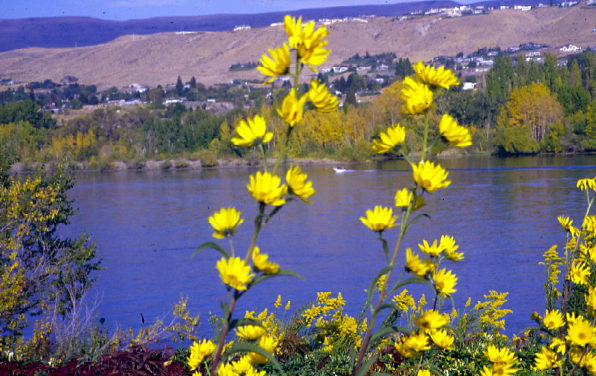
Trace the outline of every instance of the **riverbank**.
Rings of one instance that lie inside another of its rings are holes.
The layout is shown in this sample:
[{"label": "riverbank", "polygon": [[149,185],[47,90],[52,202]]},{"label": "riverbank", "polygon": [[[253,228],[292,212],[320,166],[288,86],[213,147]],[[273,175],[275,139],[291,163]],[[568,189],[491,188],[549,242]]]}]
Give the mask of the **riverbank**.
[{"label": "riverbank", "polygon": [[[261,165],[261,161],[256,162],[252,160],[236,158],[218,159],[217,163],[206,166],[202,160],[182,158],[171,159],[138,161],[114,161],[106,162],[98,166],[94,166],[87,162],[69,162],[69,168],[73,171],[87,172],[108,171],[141,171],[174,170],[188,170],[234,168],[249,168]],[[344,162],[325,158],[321,159],[307,158],[290,158],[281,164],[289,165],[291,164],[303,166],[324,165],[351,165],[363,162]],[[45,163],[37,162],[17,162],[12,165],[9,172],[13,174],[27,173],[33,171],[41,165],[45,165],[48,170],[53,170],[57,167],[57,162],[49,162]],[[274,166],[276,162],[276,158],[271,158],[267,161],[269,166]]]}]

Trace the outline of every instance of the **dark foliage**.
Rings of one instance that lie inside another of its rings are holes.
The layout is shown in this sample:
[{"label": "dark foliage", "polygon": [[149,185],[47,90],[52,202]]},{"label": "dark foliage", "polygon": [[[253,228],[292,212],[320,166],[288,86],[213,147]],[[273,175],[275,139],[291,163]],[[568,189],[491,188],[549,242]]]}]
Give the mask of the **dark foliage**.
[{"label": "dark foliage", "polygon": [[75,359],[69,361],[65,366],[53,367],[43,364],[31,362],[26,363],[18,362],[9,362],[5,360],[0,361],[0,376],[18,375],[31,376],[42,374],[50,376],[66,376],[75,375],[79,376],[110,375],[119,375],[126,376],[131,375],[148,376],[159,375],[167,376],[190,375],[191,373],[187,366],[178,360],[170,360],[175,355],[169,347],[163,350],[150,349],[145,346],[133,346],[128,349],[106,355],[95,363],[80,363]]}]

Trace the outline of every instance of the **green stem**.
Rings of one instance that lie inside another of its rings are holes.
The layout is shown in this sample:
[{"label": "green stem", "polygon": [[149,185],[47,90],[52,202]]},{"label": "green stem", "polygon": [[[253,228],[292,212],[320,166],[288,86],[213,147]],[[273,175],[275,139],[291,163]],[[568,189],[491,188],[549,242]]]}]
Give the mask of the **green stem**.
[{"label": "green stem", "polygon": [[[578,236],[575,241],[575,248],[570,255],[566,249],[566,259],[567,276],[568,274],[575,254],[579,248],[580,240],[580,236]],[[569,283],[569,279],[566,278],[565,283],[563,295],[563,300],[562,313],[565,317],[567,310],[568,296],[570,292]],[[582,223],[583,224],[589,214],[594,198],[590,199],[589,195],[589,191],[590,190],[586,189],[586,194],[588,203],[588,207],[584,216]],[[560,328],[560,339],[563,335],[563,328]]]},{"label": "green stem", "polygon": [[425,125],[424,138],[422,150],[422,155],[421,162],[424,162],[426,154],[427,149],[428,135],[428,130],[429,126],[428,119],[428,111],[429,110],[425,111]]},{"label": "green stem", "polygon": [[420,370],[424,356],[424,351],[420,356],[420,361],[417,366],[415,370],[414,375],[417,375],[419,370]]},{"label": "green stem", "polygon": [[[285,143],[283,144],[277,159],[273,170],[273,174],[275,175],[281,160],[285,158],[287,152],[287,148],[289,144],[290,137],[293,127],[289,126],[287,131]],[[295,73],[292,75],[294,79],[293,87],[296,91],[296,95],[298,95],[297,91],[298,87],[298,79],[300,75],[302,70],[302,66],[299,55],[296,49],[296,56]]]},{"label": "green stem", "polygon": [[267,159],[265,150],[262,143],[258,145],[259,149],[261,152],[263,160],[263,166],[264,172],[267,172]]},{"label": "green stem", "polygon": [[225,319],[224,327],[223,327],[215,354],[210,374],[212,376],[216,376],[218,366],[221,360],[222,352],[223,347],[225,342],[225,339],[228,333],[232,315],[235,307],[236,302],[238,298],[238,291],[234,289],[234,295],[230,303],[228,316]]},{"label": "green stem", "polygon": [[277,171],[277,169],[282,159],[284,159],[286,155],[290,137],[293,127],[289,126],[286,134],[286,138],[285,143],[282,144],[282,148],[279,155],[277,159],[272,173],[275,175]]},{"label": "green stem", "polygon": [[[393,266],[401,243],[405,234],[405,230],[408,218],[415,205],[416,197],[413,197],[413,199],[410,203],[406,212],[402,215],[400,229],[400,233],[390,261],[388,266]],[[376,318],[375,316],[371,321],[361,345],[354,371],[354,375],[360,369],[363,359],[369,344],[370,339],[372,335],[372,330],[375,328]],[[377,311],[381,306],[385,299],[387,284],[391,273],[391,269],[387,274],[383,285],[379,293],[379,298],[373,312]]]},{"label": "green stem", "polygon": [[231,234],[227,236],[229,241],[231,253],[231,257],[235,257],[234,247],[233,246],[232,240],[232,236]]},{"label": "green stem", "polygon": [[262,221],[263,221],[266,204],[261,202],[260,204],[259,202],[259,213],[255,219],[255,228],[252,239],[245,258],[245,263],[247,264],[251,257],[255,246],[258,235],[262,226]]}]

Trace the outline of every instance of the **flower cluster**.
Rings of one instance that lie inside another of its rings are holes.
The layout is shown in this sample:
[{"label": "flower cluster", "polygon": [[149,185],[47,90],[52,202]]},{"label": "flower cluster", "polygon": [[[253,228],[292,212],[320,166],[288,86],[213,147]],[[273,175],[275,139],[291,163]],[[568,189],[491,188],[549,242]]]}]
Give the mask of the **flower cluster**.
[{"label": "flower cluster", "polygon": [[212,341],[203,340],[198,344],[195,340],[190,348],[190,355],[187,360],[189,366],[192,371],[198,368],[204,359],[206,357],[211,355],[215,352],[216,348],[215,344]]},{"label": "flower cluster", "polygon": [[323,345],[326,350],[330,351],[336,346],[345,342],[351,343],[357,349],[361,345],[363,333],[367,330],[367,318],[363,319],[360,323],[354,318],[348,315],[343,314],[343,307],[345,304],[340,292],[336,298],[330,298],[330,292],[320,292],[316,302],[302,313],[302,317],[306,325],[312,326],[313,321],[315,323],[316,333],[314,341]]},{"label": "flower cluster", "polygon": [[[434,96],[434,91],[440,88],[448,89],[458,84],[457,80],[451,71],[443,68],[426,67],[421,62],[414,66],[417,78],[405,77],[400,95],[404,102],[402,113],[412,116],[425,114],[425,126],[421,161],[413,164],[401,148],[397,150],[411,164],[415,187],[398,189],[395,194],[395,204],[401,215],[393,215],[393,209],[381,206],[375,206],[374,210],[366,210],[366,217],[360,217],[361,222],[379,235],[388,265],[375,279],[379,300],[376,307],[384,307],[388,305],[401,312],[413,311],[408,317],[408,323],[415,328],[407,335],[393,335],[397,339],[393,347],[405,358],[419,357],[433,345],[440,349],[451,351],[454,347],[455,336],[445,326],[450,323],[450,316],[440,312],[442,302],[456,292],[457,277],[452,271],[441,267],[442,261],[460,262],[463,258],[463,253],[459,252],[453,237],[444,235],[441,239],[430,244],[425,239],[419,247],[424,256],[415,255],[409,247],[405,249],[406,262],[405,269],[414,276],[405,282],[390,285],[389,280],[401,242],[409,226],[422,215],[410,221],[410,215],[425,205],[424,193],[433,194],[438,190],[449,186],[448,174],[440,165],[425,159],[426,155],[433,147],[428,145],[428,119]],[[399,124],[394,124],[384,132],[380,132],[377,138],[373,140],[373,148],[376,153],[388,153],[405,142],[407,135],[406,128]],[[471,137],[466,128],[459,126],[450,116],[444,115],[439,125],[439,133],[452,145],[460,147],[471,145]],[[405,289],[398,293],[398,289],[410,283],[422,283],[434,287],[434,296],[433,309],[424,311],[426,300],[423,294],[416,310],[414,300]],[[387,240],[382,236],[384,231],[399,226],[399,235],[393,253],[390,255]],[[381,347],[391,345],[391,337],[385,337],[381,343]],[[373,319],[377,313],[370,302],[371,295],[369,290],[369,306],[373,313]],[[429,374],[429,370],[422,370],[419,365],[419,375]],[[387,297],[392,297],[391,303],[383,303]],[[363,358],[364,353],[361,349],[358,362]],[[369,329],[375,326],[374,318]],[[389,328],[384,329],[391,332]]]},{"label": "flower cluster", "polygon": [[517,356],[507,348],[498,348],[492,344],[487,347],[484,354],[491,363],[490,367],[486,366],[480,371],[480,376],[505,376],[515,374],[518,370],[515,366],[518,361]]},{"label": "flower cluster", "polygon": [[455,339],[447,330],[442,328],[450,322],[449,315],[440,313],[435,310],[430,310],[424,311],[420,310],[419,316],[415,318],[415,322],[418,328],[409,335],[401,336],[394,346],[397,351],[405,358],[419,357],[421,353],[431,348],[431,343],[442,349],[449,350],[453,349],[453,343]]},{"label": "flower cluster", "polygon": [[[545,284],[547,309],[543,318],[535,312],[532,316],[543,332],[544,344],[534,356],[534,369],[544,371],[555,369],[565,369],[568,363],[575,369],[582,368],[589,373],[596,374],[596,327],[594,323],[596,316],[596,285],[593,274],[596,256],[596,246],[595,217],[586,213],[581,228],[573,227],[573,220],[566,216],[559,216],[558,221],[566,232],[567,240],[563,255],[559,257],[556,244],[545,252],[542,264],[546,266],[547,280]],[[596,189],[596,179],[585,178],[577,181],[577,188],[586,192],[589,210],[595,198],[589,192]],[[568,303],[572,301],[581,301],[586,307],[581,310],[571,310]],[[560,267],[565,267],[565,277],[563,281],[559,281]],[[559,292],[558,285],[564,282],[563,292]],[[560,309],[556,308],[558,302]]]},{"label": "flower cluster", "polygon": [[463,259],[463,253],[457,252],[459,246],[455,244],[453,237],[443,235],[439,243],[435,239],[431,245],[424,239],[423,244],[419,244],[420,251],[429,256],[421,260],[418,255],[414,255],[410,249],[406,249],[406,270],[417,277],[431,280],[437,293],[445,297],[451,296],[452,293],[456,292],[455,287],[457,281],[457,277],[452,272],[445,269],[439,269],[442,261],[446,259],[457,263]]},{"label": "flower cluster", "polygon": [[[236,257],[232,240],[238,226],[244,222],[239,211],[234,208],[223,208],[213,214],[209,219],[214,238],[229,240],[229,252],[217,244],[209,242],[200,246],[195,253],[205,248],[215,249],[224,256],[215,264],[220,277],[228,292],[227,302],[222,302],[225,314],[218,344],[211,352],[215,352],[211,372],[220,376],[261,375],[266,371],[257,372],[252,365],[268,363],[271,358],[263,355],[274,353],[281,339],[280,327],[265,312],[256,317],[248,312],[241,326],[238,320],[232,320],[237,300],[255,285],[273,277],[284,275],[300,276],[289,270],[282,270],[278,264],[270,261],[268,254],[262,252],[256,244],[260,231],[288,202],[298,199],[306,203],[316,193],[312,183],[299,166],[291,166],[287,171],[285,184],[277,173],[279,164],[284,157],[292,131],[303,121],[305,104],[309,100],[316,111],[326,113],[337,110],[339,101],[323,84],[312,78],[307,93],[298,93],[298,79],[305,65],[315,72],[317,67],[325,61],[330,52],[326,47],[327,43],[325,39],[328,33],[325,27],[315,28],[314,22],[302,23],[302,19],[288,16],[284,18],[284,27],[289,39],[279,48],[269,49],[269,56],[263,55],[258,70],[267,77],[265,84],[271,83],[280,76],[287,75],[293,78],[294,86],[279,106],[275,106],[277,113],[288,127],[284,137],[275,137],[282,140],[282,148],[272,171],[268,171],[266,146],[274,139],[274,133],[268,129],[265,119],[258,115],[239,122],[231,141],[236,146],[257,148],[263,158],[263,169],[250,176],[246,188],[257,204],[258,212],[254,222],[255,226],[253,237],[244,258]],[[233,362],[223,363],[222,355],[225,350],[234,347],[234,340],[225,344],[226,334],[236,328],[236,342],[248,342],[264,351],[247,351],[244,356]],[[336,317],[343,331],[351,335],[355,333],[350,317]],[[205,355],[194,350],[187,362],[193,370],[201,363]],[[296,54],[292,65],[292,52]]]},{"label": "flower cluster", "polygon": [[232,208],[222,208],[219,212],[215,212],[213,216],[209,217],[209,222],[215,231],[213,235],[216,239],[221,239],[234,235],[236,232],[235,227],[243,223],[244,220],[240,218],[241,212],[237,211],[236,209],[231,207]]}]

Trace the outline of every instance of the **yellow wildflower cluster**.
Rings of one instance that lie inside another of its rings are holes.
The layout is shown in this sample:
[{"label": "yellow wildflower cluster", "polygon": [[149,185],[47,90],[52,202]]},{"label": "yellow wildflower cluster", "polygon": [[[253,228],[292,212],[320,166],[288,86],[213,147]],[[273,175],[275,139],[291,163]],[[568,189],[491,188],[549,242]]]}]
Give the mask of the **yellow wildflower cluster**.
[{"label": "yellow wildflower cluster", "polygon": [[449,323],[450,319],[448,314],[442,314],[437,311],[433,310],[424,311],[420,310],[420,315],[415,320],[418,329],[411,334],[401,336],[394,346],[401,355],[406,358],[410,358],[420,356],[422,352],[431,349],[431,343],[444,350],[452,350],[455,338],[442,328]]},{"label": "yellow wildflower cluster", "polygon": [[437,293],[445,296],[449,296],[456,291],[455,286],[457,282],[457,278],[452,272],[445,269],[439,269],[441,262],[445,259],[455,262],[463,260],[463,253],[456,252],[459,247],[451,236],[443,235],[439,243],[435,239],[431,245],[424,239],[423,244],[419,244],[420,251],[429,256],[421,260],[418,255],[414,255],[410,249],[406,249],[406,271],[420,278],[430,279],[434,284]]},{"label": "yellow wildflower cluster", "polygon": [[223,283],[237,290],[246,290],[247,288],[246,284],[250,283],[254,274],[251,273],[251,269],[244,260],[242,260],[238,257],[231,257],[227,259],[224,257],[218,261],[216,265]]},{"label": "yellow wildflower cluster", "polygon": [[191,370],[197,369],[205,358],[205,357],[210,356],[215,352],[216,348],[215,344],[213,342],[205,340],[200,341],[198,344],[195,340],[190,348],[190,355],[187,359],[188,364]]},{"label": "yellow wildflower cluster", "polygon": [[407,314],[410,308],[415,308],[416,306],[415,302],[412,296],[412,295],[409,294],[407,289],[403,289],[400,293],[394,296],[392,300],[398,306],[399,310]]},{"label": "yellow wildflower cluster", "polygon": [[373,142],[374,145],[373,148],[375,152],[380,154],[389,152],[396,146],[401,144],[404,142],[406,133],[405,132],[405,127],[398,124],[387,129],[387,133],[383,132],[379,133],[379,139],[374,139]]},{"label": "yellow wildflower cluster", "polygon": [[[573,313],[567,313],[564,315],[558,310],[547,311],[544,319],[540,318],[536,313],[532,316],[546,329],[550,336],[550,343],[546,346],[541,347],[540,352],[535,354],[534,363],[534,369],[539,370],[547,370],[561,366],[567,356],[576,366],[585,368],[588,372],[593,373],[596,371],[596,353],[594,349],[596,345],[596,327],[594,327],[590,320],[580,315]],[[588,294],[594,294],[593,288],[591,288]],[[590,307],[587,312],[590,316]],[[567,333],[563,338],[563,333]]]},{"label": "yellow wildflower cluster", "polygon": [[225,237],[228,237],[236,233],[235,229],[238,225],[242,224],[244,220],[239,217],[241,213],[231,206],[230,208],[222,208],[219,212],[215,212],[213,216],[209,217],[209,222],[214,230],[213,237],[217,239],[221,239]]},{"label": "yellow wildflower cluster", "polygon": [[[331,50],[323,48],[327,45],[325,37],[329,34],[324,26],[315,30],[314,20],[303,25],[301,18],[286,16],[284,20],[284,28],[288,36],[288,44],[284,43],[282,48],[268,49],[271,57],[264,55],[260,61],[261,65],[257,69],[263,74],[270,77],[264,84],[269,84],[281,75],[289,75],[294,77],[294,87],[282,102],[282,107],[277,109],[278,113],[291,128],[302,120],[304,105],[307,99],[313,104],[317,111],[325,113],[336,110],[339,103],[338,99],[328,91],[327,87],[314,79],[311,80],[309,91],[298,98],[296,90],[298,76],[304,64],[316,73],[316,67],[325,62]],[[296,51],[295,74],[291,73],[291,50]],[[235,144],[239,145],[232,139]]]},{"label": "yellow wildflower cluster", "polygon": [[273,337],[277,340],[279,340],[281,334],[280,331],[280,325],[279,321],[275,318],[275,314],[273,312],[269,313],[267,307],[263,311],[257,314],[253,311],[245,311],[245,318],[252,319],[259,321],[267,334]]},{"label": "yellow wildflower cluster", "polygon": [[[460,84],[451,70],[446,70],[442,67],[438,68],[426,66],[420,61],[414,67],[416,75],[415,80],[411,77],[405,77],[401,93],[401,97],[404,102],[402,109],[402,113],[413,116],[421,114],[427,114],[432,105],[434,95],[432,91],[441,88],[447,89]],[[472,139],[468,130],[460,125],[448,114],[444,114],[439,125],[439,133],[452,145],[458,147],[464,147],[472,144]],[[406,133],[405,128],[397,124],[387,129],[387,132],[380,132],[377,139],[372,140],[374,144],[373,148],[375,152],[380,154],[389,152],[405,141]],[[433,193],[436,188],[428,191]]]},{"label": "yellow wildflower cluster", "polygon": [[481,313],[480,318],[480,322],[488,328],[493,327],[496,333],[499,333],[499,329],[505,329],[505,321],[501,319],[507,314],[513,312],[510,310],[501,308],[504,303],[506,303],[507,292],[502,293],[492,290],[490,290],[488,295],[484,295],[485,301],[483,302],[478,302],[473,308]]},{"label": "yellow wildflower cluster", "polygon": [[314,321],[317,330],[314,340],[324,345],[325,349],[330,350],[335,346],[346,342],[353,344],[356,348],[360,346],[362,340],[361,335],[367,330],[367,320],[365,319],[360,324],[352,317],[343,314],[343,309],[345,302],[340,292],[336,298],[330,298],[330,292],[318,292],[317,301],[304,311],[301,315],[304,321],[306,326],[311,327]]},{"label": "yellow wildflower cluster", "polygon": [[253,362],[250,355],[245,355],[236,361],[224,364],[220,366],[217,372],[217,376],[264,376],[266,373],[266,371],[259,371],[255,370],[252,364],[256,362]]},{"label": "yellow wildflower cluster", "polygon": [[544,253],[544,262],[540,262],[540,265],[544,265],[547,266],[547,284],[550,284],[554,289],[559,282],[558,276],[560,273],[558,266],[564,264],[564,259],[558,256],[557,249],[556,251],[557,246],[555,245],[548,250]]},{"label": "yellow wildflower cluster", "polygon": [[594,178],[587,178],[578,180],[577,184],[577,188],[582,189],[580,190],[585,190],[589,189],[596,190],[596,177]]},{"label": "yellow wildflower cluster", "polygon": [[490,367],[486,366],[481,370],[480,375],[483,376],[506,376],[514,374],[519,370],[515,366],[518,361],[517,356],[507,348],[498,348],[492,344],[487,347],[484,353],[485,355],[491,363]]},{"label": "yellow wildflower cluster", "polygon": [[375,206],[374,211],[367,210],[366,217],[360,217],[361,222],[372,230],[381,233],[385,230],[391,228],[396,227],[395,221],[398,217],[393,215],[392,209],[379,206]]},{"label": "yellow wildflower cluster", "polygon": [[342,308],[346,304],[340,292],[336,298],[329,298],[331,293],[329,292],[319,292],[317,300],[311,307],[305,310],[301,315],[305,322],[306,326],[311,326],[314,319],[320,316],[327,317],[329,312]]},{"label": "yellow wildflower cluster", "polygon": [[435,165],[433,162],[425,161],[413,166],[413,176],[416,183],[427,192],[433,194],[438,189],[448,187],[452,182],[447,180],[448,173],[438,164]]}]

